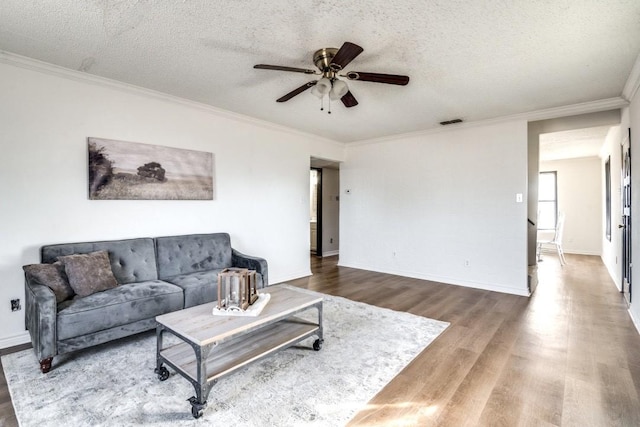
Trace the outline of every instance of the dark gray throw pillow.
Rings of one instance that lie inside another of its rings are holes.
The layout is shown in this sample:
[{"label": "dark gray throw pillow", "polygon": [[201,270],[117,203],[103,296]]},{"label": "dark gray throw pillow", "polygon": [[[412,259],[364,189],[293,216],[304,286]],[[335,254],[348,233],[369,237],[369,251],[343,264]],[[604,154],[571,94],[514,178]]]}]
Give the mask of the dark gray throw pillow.
[{"label": "dark gray throw pillow", "polygon": [[64,266],[70,285],[78,296],[85,297],[97,292],[103,291],[117,286],[118,284],[112,272],[107,251],[98,251],[85,254],[77,254],[58,257],[58,259]]},{"label": "dark gray throw pillow", "polygon": [[61,262],[57,261],[52,264],[33,264],[23,266],[23,269],[29,278],[30,281],[49,287],[54,293],[56,298],[56,302],[59,303],[70,298],[75,294],[69,283],[63,266]]}]

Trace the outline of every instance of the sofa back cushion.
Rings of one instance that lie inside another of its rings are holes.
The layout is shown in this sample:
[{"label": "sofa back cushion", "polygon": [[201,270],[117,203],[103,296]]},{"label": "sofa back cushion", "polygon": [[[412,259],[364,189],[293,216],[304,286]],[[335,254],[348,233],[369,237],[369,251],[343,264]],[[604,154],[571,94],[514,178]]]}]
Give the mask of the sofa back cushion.
[{"label": "sofa back cushion", "polygon": [[76,254],[86,254],[98,251],[108,251],[112,272],[119,284],[138,282],[159,279],[156,264],[154,243],[152,238],[140,238],[135,239],[95,242],[60,244],[43,246],[41,250],[42,263],[54,263],[58,257]]},{"label": "sofa back cushion", "polygon": [[212,234],[204,234],[162,237],[156,238],[156,246],[159,278],[163,279],[183,274],[232,267],[232,252],[229,233],[214,233]]}]

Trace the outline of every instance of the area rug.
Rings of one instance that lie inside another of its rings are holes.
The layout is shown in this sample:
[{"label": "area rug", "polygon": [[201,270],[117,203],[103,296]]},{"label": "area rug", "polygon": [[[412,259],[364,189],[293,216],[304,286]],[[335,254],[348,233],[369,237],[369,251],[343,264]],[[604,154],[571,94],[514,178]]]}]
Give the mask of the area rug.
[{"label": "area rug", "polygon": [[324,344],[319,353],[310,349],[313,339],[268,357],[219,380],[213,387],[203,416],[197,420],[192,417],[187,399],[195,394],[191,384],[170,369],[171,377],[162,383],[153,372],[155,365],[155,334],[150,332],[55,358],[53,368],[47,375],[41,374],[34,354],[31,349],[3,356],[2,363],[18,421],[23,426],[125,426],[129,425],[170,426],[214,425],[229,426],[343,426],[378,392],[447,327],[448,323],[351,301],[344,298],[324,295]]}]

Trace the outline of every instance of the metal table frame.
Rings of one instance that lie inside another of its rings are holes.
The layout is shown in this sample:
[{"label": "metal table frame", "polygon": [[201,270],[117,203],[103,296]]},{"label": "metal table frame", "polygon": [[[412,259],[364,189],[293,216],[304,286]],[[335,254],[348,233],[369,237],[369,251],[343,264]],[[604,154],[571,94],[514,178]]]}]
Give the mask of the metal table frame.
[{"label": "metal table frame", "polygon": [[[311,336],[318,336],[313,345],[313,349],[319,352],[324,341],[323,336],[323,309],[322,300],[316,303],[288,313],[282,317],[278,317],[272,320],[246,329],[225,339],[202,346],[168,327],[158,322],[156,327],[157,345],[156,367],[154,371],[162,382],[169,377],[169,372],[164,364],[168,365],[192,384],[195,389],[196,395],[188,399],[191,405],[192,415],[196,418],[201,417],[207,404],[207,398],[212,388],[217,382],[219,378],[223,377],[248,364],[261,360],[270,355],[295,345]],[[272,347],[266,347],[264,351],[260,356],[239,364],[221,373],[208,376],[208,362],[215,359],[216,350],[223,349],[226,342],[237,342],[252,336],[258,337],[261,331],[284,322],[293,322],[297,324],[307,324],[312,328],[293,339]],[[184,366],[175,363],[164,355],[163,340],[164,336],[167,332],[177,337],[193,349],[197,371],[196,379],[189,375]],[[319,319],[317,325],[294,317],[297,314],[315,308]]]}]

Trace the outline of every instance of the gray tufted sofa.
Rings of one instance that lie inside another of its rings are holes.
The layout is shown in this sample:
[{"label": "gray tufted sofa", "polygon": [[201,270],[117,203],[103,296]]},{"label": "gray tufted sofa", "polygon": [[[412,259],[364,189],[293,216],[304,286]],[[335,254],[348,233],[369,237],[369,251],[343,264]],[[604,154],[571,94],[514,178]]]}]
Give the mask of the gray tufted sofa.
[{"label": "gray tufted sofa", "polygon": [[118,283],[117,287],[90,295],[66,300],[58,304],[51,289],[32,280],[26,275],[25,286],[26,324],[42,373],[49,372],[54,356],[85,348],[155,328],[155,317],[162,314],[217,300],[217,275],[223,268],[234,267],[248,268],[257,271],[257,285],[261,288],[268,285],[268,263],[263,259],[242,254],[231,247],[230,236],[225,233],[216,233],[108,241],[48,245],[41,248],[41,263],[54,263],[59,256],[88,253],[103,250],[108,252],[112,271]]}]

